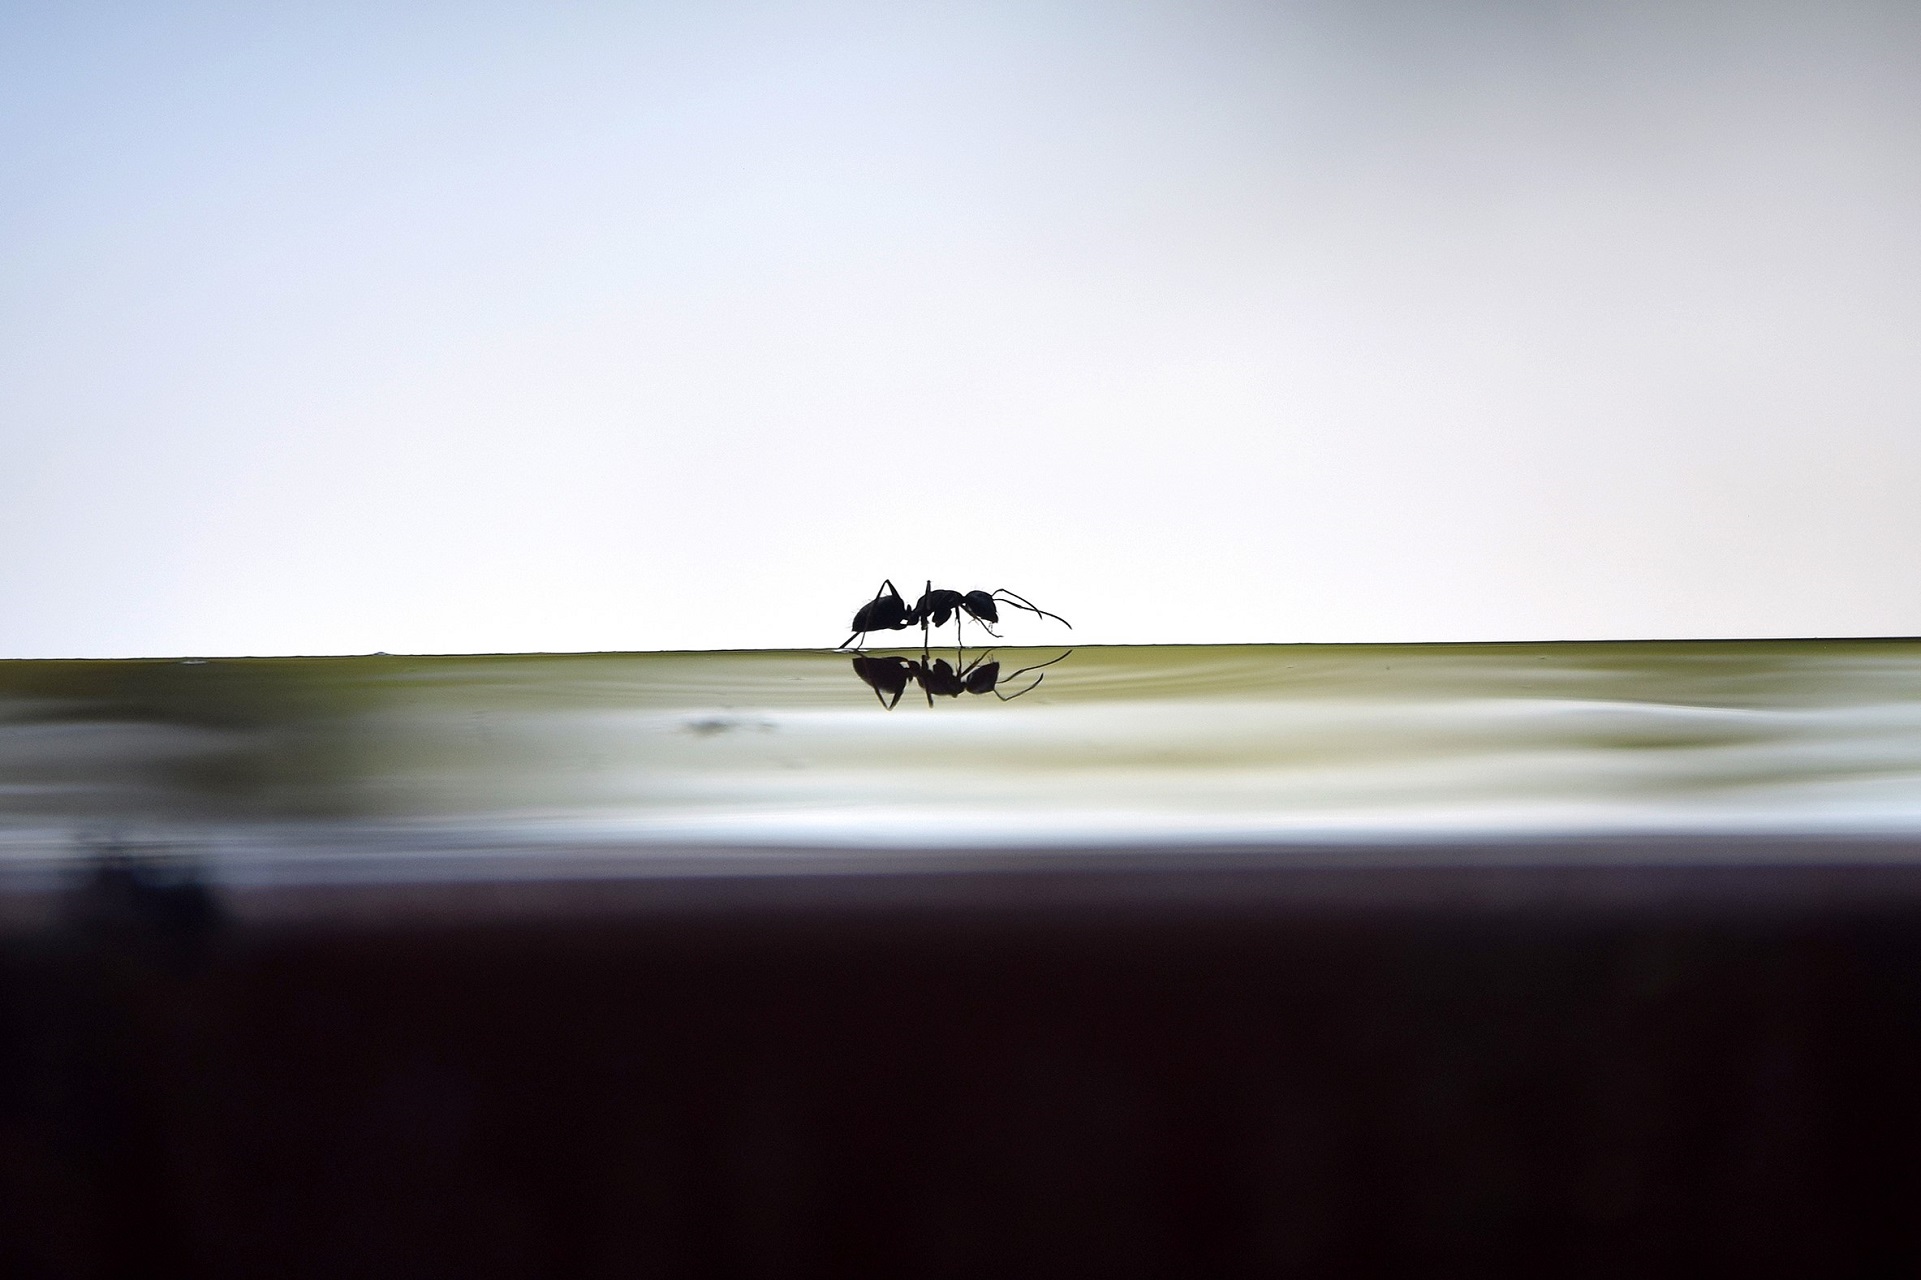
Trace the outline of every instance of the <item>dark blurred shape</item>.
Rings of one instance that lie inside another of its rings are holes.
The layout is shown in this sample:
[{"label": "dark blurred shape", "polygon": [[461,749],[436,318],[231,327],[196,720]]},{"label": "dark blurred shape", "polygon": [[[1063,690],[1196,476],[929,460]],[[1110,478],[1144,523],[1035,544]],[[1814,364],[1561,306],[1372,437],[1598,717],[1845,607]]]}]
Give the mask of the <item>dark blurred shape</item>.
[{"label": "dark blurred shape", "polygon": [[[1921,1138],[1921,869],[1871,865],[1318,867],[1113,859],[1018,872],[342,885],[232,891],[219,907],[178,868],[163,875],[105,858],[59,922],[0,942],[0,1274],[23,1277],[656,1276],[1891,1275],[1921,1264],[1913,1197]],[[199,938],[185,964],[161,939]]]},{"label": "dark blurred shape", "polygon": [[93,842],[42,929],[7,938],[0,970],[0,1090],[0,1207],[0,1249],[0,1276],[134,1276],[190,1273],[192,1225],[180,1217],[179,1159],[193,1149],[193,1134],[178,1128],[197,1091],[177,1083],[201,1049],[188,1042],[201,990],[212,979],[225,916],[194,861],[176,853],[136,849],[111,839]]},{"label": "dark blurred shape", "polygon": [[81,863],[81,877],[66,903],[66,915],[77,934],[101,944],[133,948],[188,963],[210,944],[222,924],[222,913],[212,890],[204,883],[199,863],[177,853],[131,851],[116,841],[105,843],[91,859]]}]

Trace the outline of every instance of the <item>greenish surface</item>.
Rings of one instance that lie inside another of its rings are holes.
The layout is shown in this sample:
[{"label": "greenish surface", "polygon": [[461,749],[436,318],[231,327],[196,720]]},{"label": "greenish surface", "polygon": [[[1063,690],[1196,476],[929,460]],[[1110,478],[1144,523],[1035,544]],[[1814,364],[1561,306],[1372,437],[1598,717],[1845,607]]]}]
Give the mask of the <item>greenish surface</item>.
[{"label": "greenish surface", "polygon": [[[108,839],[249,843],[391,839],[423,846],[499,843],[955,844],[1271,841],[1388,834],[1921,831],[1921,641],[1873,640],[1393,646],[1087,647],[1045,670],[1045,683],[1012,702],[974,694],[933,700],[914,687],[889,711],[855,675],[849,655],[821,651],[0,663],[0,850],[21,853]],[[1062,649],[1000,650],[1004,671],[1056,656]]]}]

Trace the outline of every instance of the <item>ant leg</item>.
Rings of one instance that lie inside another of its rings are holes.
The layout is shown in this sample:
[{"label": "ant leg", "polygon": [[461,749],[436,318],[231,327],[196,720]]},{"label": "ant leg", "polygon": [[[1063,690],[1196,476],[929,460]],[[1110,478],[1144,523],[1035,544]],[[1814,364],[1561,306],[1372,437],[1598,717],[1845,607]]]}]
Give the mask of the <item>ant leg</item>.
[{"label": "ant leg", "polygon": [[850,643],[858,636],[864,638],[865,632],[854,632],[840,645],[836,649],[844,650],[848,648]]},{"label": "ant leg", "polygon": [[[923,614],[921,620],[923,632],[923,665],[927,662],[929,657],[930,629],[927,615]],[[926,589],[922,597],[923,603],[932,592],[931,579],[926,581]],[[928,699],[931,707],[931,692]]]}]

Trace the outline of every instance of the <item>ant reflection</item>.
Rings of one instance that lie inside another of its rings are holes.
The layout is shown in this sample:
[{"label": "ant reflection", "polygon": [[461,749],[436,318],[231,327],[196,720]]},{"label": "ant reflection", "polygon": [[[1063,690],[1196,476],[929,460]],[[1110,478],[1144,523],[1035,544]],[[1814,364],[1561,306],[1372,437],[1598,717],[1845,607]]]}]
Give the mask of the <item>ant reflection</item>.
[{"label": "ant reflection", "polygon": [[888,710],[895,708],[909,685],[919,683],[931,708],[935,696],[958,698],[962,694],[992,694],[1003,701],[1010,701],[1034,690],[1045,678],[1044,674],[1016,692],[1006,694],[1000,687],[1001,683],[1064,660],[1072,650],[1047,661],[1022,668],[1002,677],[999,661],[987,661],[993,651],[987,650],[958,670],[944,659],[918,660],[897,656],[855,656],[852,661],[856,675],[874,691],[878,701]]}]

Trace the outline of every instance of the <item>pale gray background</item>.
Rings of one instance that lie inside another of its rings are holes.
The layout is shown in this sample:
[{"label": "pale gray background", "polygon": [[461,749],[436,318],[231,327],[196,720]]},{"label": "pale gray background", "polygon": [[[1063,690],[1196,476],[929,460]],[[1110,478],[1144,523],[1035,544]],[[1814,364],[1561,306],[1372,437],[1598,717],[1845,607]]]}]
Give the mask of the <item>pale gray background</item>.
[{"label": "pale gray background", "polygon": [[830,646],[879,579],[1018,589],[1075,620],[1082,641],[1429,640],[1921,632],[1914,550],[1921,537],[1921,7],[1911,3],[1093,3],[1026,0],[996,4],[0,4],[0,656]]}]

